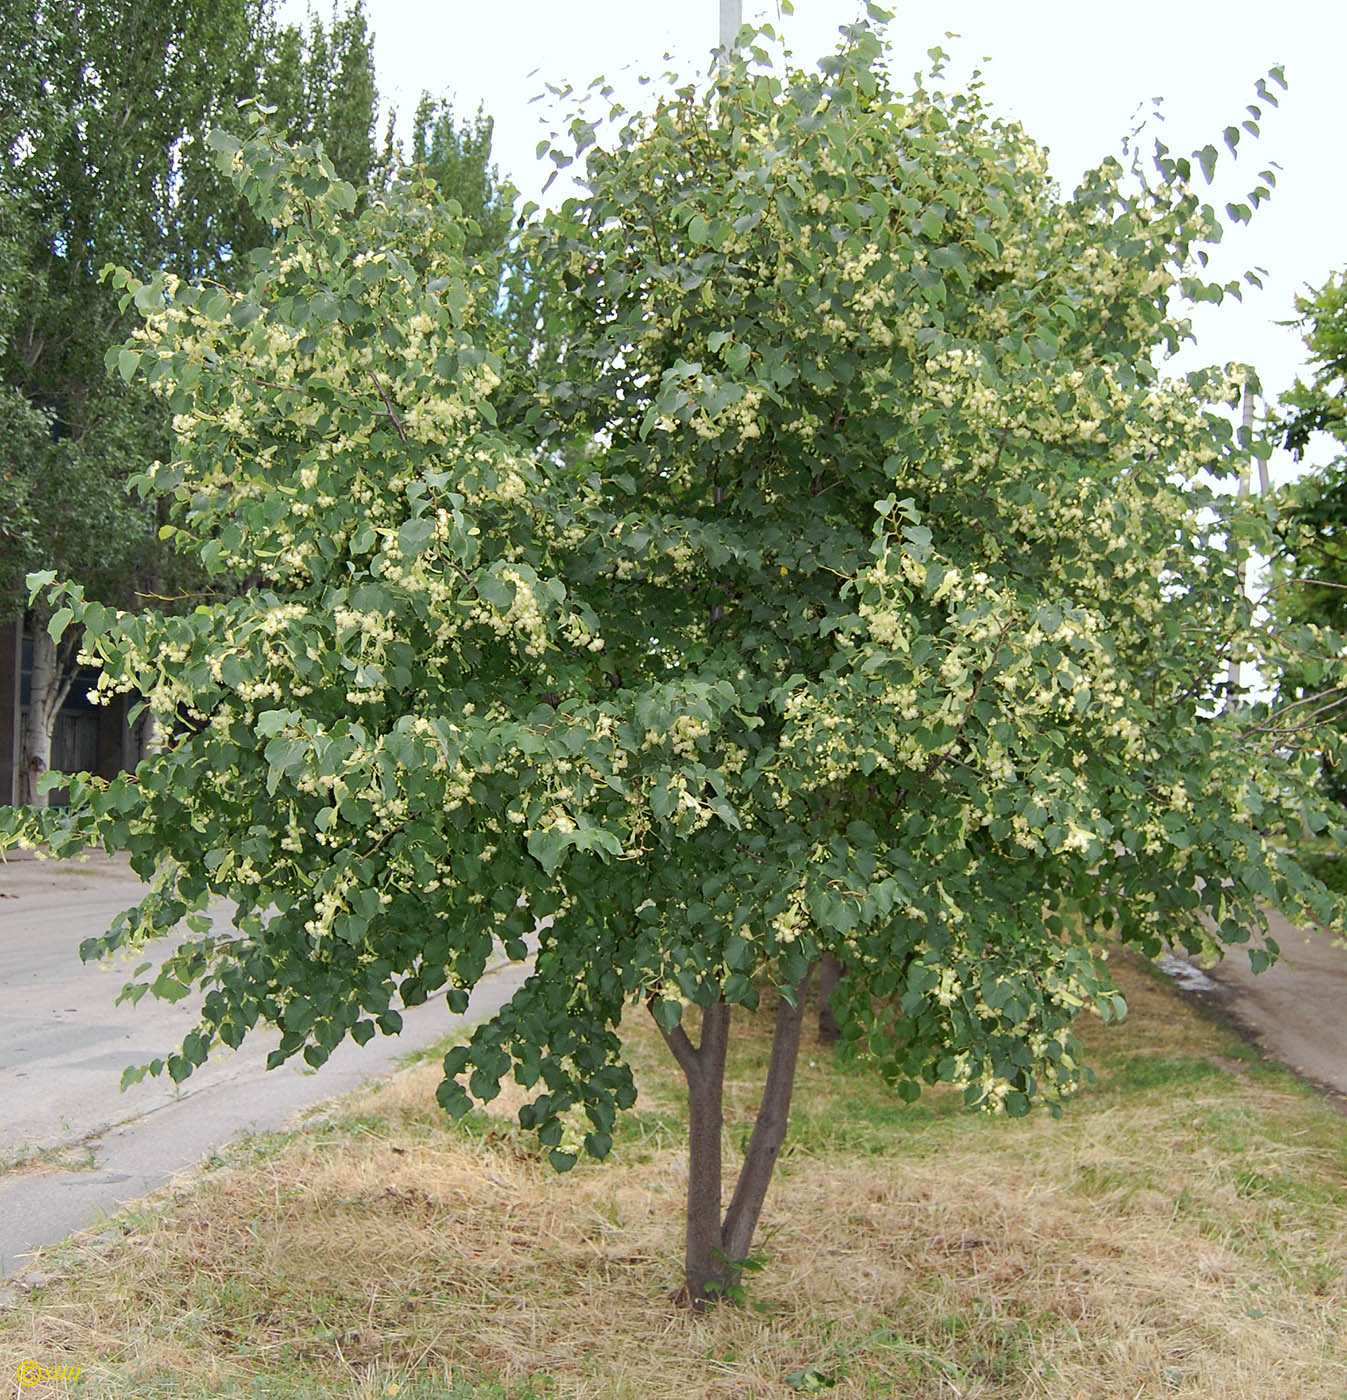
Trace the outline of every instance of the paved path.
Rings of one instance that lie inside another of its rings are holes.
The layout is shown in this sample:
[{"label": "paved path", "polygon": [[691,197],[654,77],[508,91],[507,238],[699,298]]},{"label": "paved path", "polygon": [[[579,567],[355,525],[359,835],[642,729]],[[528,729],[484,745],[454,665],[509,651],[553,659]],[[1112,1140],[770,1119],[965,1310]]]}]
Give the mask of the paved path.
[{"label": "paved path", "polygon": [[1257,976],[1249,970],[1247,953],[1237,946],[1229,949],[1223,961],[1197,961],[1212,985],[1195,991],[1251,1036],[1265,1053],[1332,1094],[1340,1106],[1347,1107],[1347,949],[1322,930],[1292,927],[1280,914],[1269,913],[1269,929],[1282,951],[1278,962]]},{"label": "paved path", "polygon": [[318,1072],[296,1059],[268,1073],[263,1062],[278,1037],[258,1031],[239,1050],[214,1057],[181,1087],[158,1079],[118,1092],[122,1068],[173,1048],[195,1023],[192,999],[172,1006],[147,997],[136,1007],[112,1005],[130,967],[107,969],[80,964],[78,944],[105,929],[113,914],[135,902],[142,888],[124,864],[98,856],[82,862],[16,862],[0,866],[0,1162],[63,1147],[93,1155],[93,1170],[0,1172],[0,1278],[22,1267],[24,1252],[57,1241],[157,1187],[239,1133],[280,1128],[297,1110],[346,1091],[390,1068],[398,1058],[498,1009],[528,975],[523,965],[506,966],[482,981],[465,1016],[454,1016],[439,998],[404,1013],[404,1031],[395,1038],[377,1037],[364,1048],[347,1041]]}]

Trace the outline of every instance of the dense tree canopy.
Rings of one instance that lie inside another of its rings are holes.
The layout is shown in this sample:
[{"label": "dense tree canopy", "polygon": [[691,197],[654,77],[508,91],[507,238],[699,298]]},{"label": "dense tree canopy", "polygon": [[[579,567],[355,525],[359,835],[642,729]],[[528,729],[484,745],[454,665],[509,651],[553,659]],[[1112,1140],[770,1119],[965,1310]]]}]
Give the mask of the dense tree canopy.
[{"label": "dense tree canopy", "polygon": [[[824,952],[847,969],[835,1001],[844,1044],[914,1098],[929,1083],[960,1086],[969,1106],[1019,1113],[1068,1093],[1082,1073],[1071,1027],[1082,1009],[1119,1014],[1105,963],[1108,937],[1144,950],[1247,941],[1270,901],[1293,915],[1336,911],[1279,847],[1277,834],[1316,805],[1312,765],[1287,747],[1295,716],[1262,706],[1221,713],[1231,652],[1276,666],[1281,643],[1243,599],[1241,561],[1269,541],[1266,516],[1223,488],[1244,460],[1227,415],[1241,381],[1226,370],[1166,379],[1152,357],[1186,335],[1170,298],[1220,293],[1190,278],[1192,255],[1219,227],[1193,188],[1190,164],[1160,149],[1148,184],[1107,161],[1064,199],[1025,132],[937,82],[900,96],[885,77],[881,34],[860,23],[816,73],[775,69],[757,48],[639,115],[615,114],[603,142],[577,118],[584,191],[525,230],[513,288],[537,319],[523,343],[495,315],[494,270],[465,262],[456,210],[406,181],[365,204],[313,149],[216,137],[235,182],[277,233],[235,288],[120,277],[146,322],[120,358],[170,403],[177,451],[140,478],[211,571],[250,570],[261,587],[183,616],[114,613],[46,574],[32,581],[105,665],[100,689],[143,695],[172,738],[130,778],[74,781],[70,813],[10,817],[5,838],[125,848],[154,889],[88,956],[143,942],[190,916],[193,935],[135,995],[206,989],[202,1025],[159,1068],[179,1078],[262,1021],[282,1027],[279,1051],[320,1064],[340,1041],[399,1029],[399,1010],[439,992],[461,1009],[497,944],[535,969],[514,1001],[447,1056],[440,1102],[456,1114],[511,1075],[536,1092],[521,1114],[564,1169],[581,1149],[601,1157],[634,1089],[616,1028],[632,1003],[647,1005],[688,1077],[692,1125],[687,1291],[696,1302],[735,1277],[784,1134],[803,986]],[[731,1006],[755,1006],[765,987],[780,989],[776,1049],[743,1173],[722,1220],[720,1105]],[[198,911],[216,894],[237,902],[236,928],[214,930]]]},{"label": "dense tree canopy", "polygon": [[[108,371],[105,354],[132,326],[102,271],[109,264],[230,280],[240,255],[269,235],[201,141],[209,127],[238,121],[239,104],[274,86],[286,92],[285,127],[323,134],[343,174],[364,180],[372,167],[373,68],[360,7],[334,19],[330,34],[315,20],[307,39],[272,20],[272,0],[167,0],[161,4],[31,0],[8,7],[0,39],[0,92],[5,160],[0,180],[0,230],[14,290],[0,326],[0,441],[5,477],[0,503],[8,507],[0,534],[0,616],[19,609],[25,572],[46,566],[82,583],[90,596],[119,607],[200,587],[194,571],[159,543],[157,510],[131,499],[129,478],[171,450],[167,415],[144,385]],[[56,645],[49,630],[50,613],[39,601],[29,611],[32,651],[20,766],[28,800],[40,800],[31,779],[49,766],[56,717],[76,676],[76,633]]]},{"label": "dense tree canopy", "polygon": [[[391,154],[386,143],[382,157],[375,149],[375,125],[378,102],[372,38],[360,0],[344,13],[335,12],[329,26],[311,13],[307,36],[296,26],[281,26],[271,41],[268,58],[258,75],[261,98],[271,110],[272,125],[296,141],[320,142],[338,175],[361,189],[386,177]],[[263,240],[255,237],[240,246],[245,252]]]},{"label": "dense tree canopy", "polygon": [[480,107],[470,122],[456,115],[451,103],[423,95],[413,119],[409,156],[411,164],[433,179],[441,196],[454,200],[474,227],[465,226],[464,253],[469,260],[482,252],[498,257],[509,241],[513,219],[512,192],[501,180],[491,158],[493,122]]}]

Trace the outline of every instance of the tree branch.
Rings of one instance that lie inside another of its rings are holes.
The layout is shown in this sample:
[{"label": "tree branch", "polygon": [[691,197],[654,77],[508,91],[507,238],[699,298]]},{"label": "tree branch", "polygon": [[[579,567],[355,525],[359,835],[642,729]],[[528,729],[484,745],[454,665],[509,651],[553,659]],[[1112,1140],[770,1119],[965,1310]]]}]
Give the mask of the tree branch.
[{"label": "tree branch", "polygon": [[392,423],[400,439],[404,444],[407,440],[407,435],[388,393],[375,371],[371,369],[369,375],[387,409],[387,415]]},{"label": "tree branch", "polygon": [[655,1004],[660,999],[654,992],[647,997],[646,1005],[664,1040],[689,1082],[699,1079],[701,1071],[697,1048],[693,1046],[689,1037],[681,1022],[671,1030],[666,1029],[655,1015]]},{"label": "tree branch", "polygon": [[722,1226],[723,1251],[729,1268],[747,1256],[759,1218],[765,1197],[786,1133],[802,1028],[805,997],[813,968],[795,988],[794,1006],[782,996],[778,1006],[771,1054],[764,1091],[736,1188]]}]

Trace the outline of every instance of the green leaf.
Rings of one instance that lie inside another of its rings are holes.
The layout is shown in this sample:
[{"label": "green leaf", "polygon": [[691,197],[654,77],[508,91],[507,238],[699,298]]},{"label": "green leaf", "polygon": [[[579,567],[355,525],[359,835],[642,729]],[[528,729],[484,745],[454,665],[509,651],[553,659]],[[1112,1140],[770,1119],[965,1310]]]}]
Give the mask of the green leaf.
[{"label": "green leaf", "polygon": [[427,517],[420,517],[408,521],[400,528],[398,538],[400,551],[405,556],[413,558],[423,553],[435,535],[435,521]]},{"label": "green leaf", "polygon": [[653,1014],[658,1026],[667,1031],[673,1031],[681,1025],[682,1009],[680,1002],[661,997],[653,1003]]},{"label": "green leaf", "polygon": [[584,1141],[585,1148],[588,1155],[598,1160],[603,1160],[609,1155],[612,1145],[612,1136],[607,1132],[594,1131],[587,1134]]},{"label": "green leaf", "polygon": [[257,715],[254,725],[255,731],[259,737],[266,737],[282,733],[286,729],[299,723],[300,716],[297,712],[290,710],[265,710]]},{"label": "green leaf", "polygon": [[508,612],[514,602],[515,590],[512,583],[493,574],[486,574],[476,580],[477,595],[485,602],[500,612]]},{"label": "green leaf", "polygon": [[553,827],[542,830],[535,830],[527,839],[527,849],[548,876],[555,873],[562,860],[566,848],[570,845],[569,835]]}]

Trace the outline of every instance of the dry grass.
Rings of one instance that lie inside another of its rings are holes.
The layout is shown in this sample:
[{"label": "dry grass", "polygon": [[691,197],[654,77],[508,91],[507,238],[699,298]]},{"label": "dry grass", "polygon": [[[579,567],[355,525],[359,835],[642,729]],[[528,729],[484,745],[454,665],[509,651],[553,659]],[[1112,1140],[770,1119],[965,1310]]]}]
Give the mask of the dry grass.
[{"label": "dry grass", "polygon": [[[1205,1400],[1338,1400],[1347,1394],[1347,1150],[1341,1119],[1135,968],[1124,973],[1134,1013],[1125,1027],[1089,1033],[1101,1081],[1059,1121],[993,1122],[968,1118],[942,1100],[905,1108],[868,1074],[819,1057],[802,1067],[791,1145],[773,1184],[759,1240],[768,1262],[751,1280],[749,1303],[696,1318],[675,1307],[685,1162],[676,1088],[656,1038],[637,1020],[629,1032],[643,1095],[609,1162],[556,1177],[509,1122],[509,1095],[463,1127],[445,1131],[433,1108],[434,1065],[342,1102],[289,1140],[242,1145],[226,1161],[125,1222],[122,1244],[68,1248],[46,1263],[62,1280],[22,1301],[0,1326],[0,1388],[22,1360],[83,1366],[81,1379],[22,1392],[116,1397],[245,1396],[476,1397],[725,1400],[794,1394],[1019,1400],[1169,1396]],[[750,1070],[765,1057],[765,1028],[743,1023],[737,1049]],[[733,1086],[732,1141],[754,1105],[751,1072]]]}]

